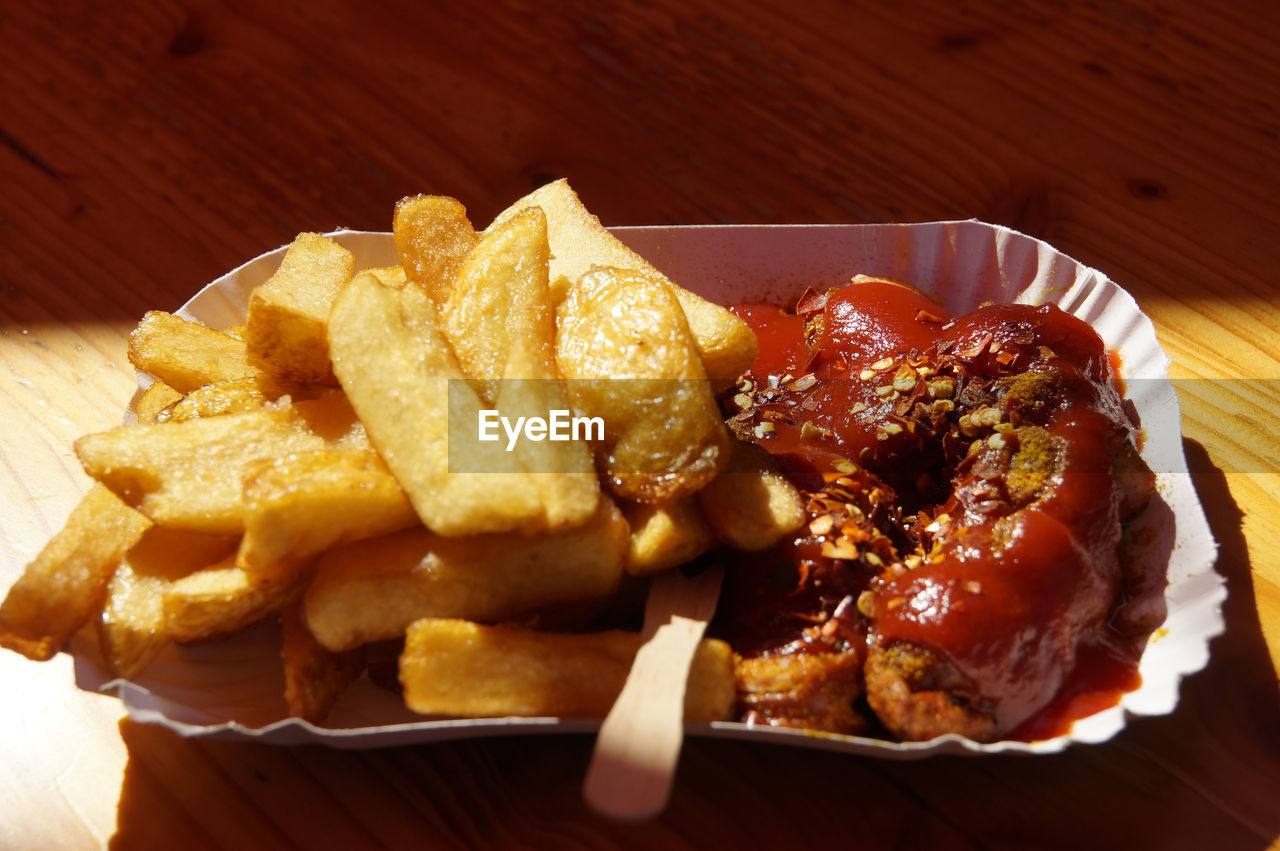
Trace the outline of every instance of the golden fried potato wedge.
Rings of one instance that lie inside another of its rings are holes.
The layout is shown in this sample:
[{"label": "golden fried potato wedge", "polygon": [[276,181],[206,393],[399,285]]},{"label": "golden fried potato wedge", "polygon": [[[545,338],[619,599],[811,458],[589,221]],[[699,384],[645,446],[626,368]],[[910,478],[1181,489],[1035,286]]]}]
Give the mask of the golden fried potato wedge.
[{"label": "golden fried potato wedge", "polygon": [[690,495],[664,506],[659,506],[647,503],[623,502],[621,507],[630,527],[630,536],[625,569],[628,574],[643,576],[651,575],[688,562],[714,548],[718,543],[715,534],[704,518],[695,497]]},{"label": "golden fried potato wedge", "polygon": [[424,530],[409,530],[328,550],[317,560],[314,574],[305,596],[305,616],[310,630],[325,647],[337,651],[401,635],[409,624],[421,617],[459,617],[483,621],[502,621],[550,604],[600,597],[613,591],[620,581],[628,537],[627,523],[613,502],[601,498],[599,510],[588,523],[563,532],[534,535],[495,534],[466,537],[443,537]]},{"label": "golden fried potato wedge", "polygon": [[250,363],[271,374],[298,383],[335,383],[330,365],[326,329],[332,301],[352,277],[355,263],[350,252],[329,238],[313,233],[298,234],[288,249],[277,271],[251,293],[245,329],[245,342]]},{"label": "golden fried potato wedge", "polygon": [[365,652],[363,647],[341,653],[333,653],[322,647],[309,632],[302,617],[299,605],[295,603],[285,607],[280,613],[282,632],[282,656],[285,684],[285,697],[289,714],[315,724],[321,723],[350,683],[362,673],[365,665]]},{"label": "golden fried potato wedge", "polygon": [[488,231],[460,266],[451,292],[440,307],[442,326],[464,373],[475,382],[482,398],[491,403],[497,397],[498,380],[507,377],[507,360],[515,353],[529,374],[509,376],[515,378],[557,378],[554,353],[555,319],[548,288],[548,249],[545,218],[537,208],[524,211]]},{"label": "golden fried potato wedge", "polygon": [[238,534],[244,526],[241,472],[246,464],[262,458],[279,458],[295,453],[335,447],[370,448],[363,428],[343,395],[335,394],[324,398],[249,412],[170,423],[124,426],[81,438],[74,447],[86,471],[159,525],[213,534]]},{"label": "golden fried potato wedge", "polygon": [[180,401],[185,397],[179,392],[162,381],[157,380],[147,387],[138,397],[134,405],[134,413],[138,423],[147,424],[155,422],[163,415],[166,409]]},{"label": "golden fried potato wedge", "polygon": [[[643,639],[640,634],[618,630],[583,634],[552,633],[507,626],[486,626],[462,620],[428,618],[413,623],[408,630],[399,670],[407,706],[421,714],[490,717],[507,716],[585,718],[605,718],[622,689]],[[695,651],[685,692],[684,717],[690,721],[726,720],[730,715],[735,697],[732,651],[724,641],[704,638]]]},{"label": "golden fried potato wedge", "polygon": [[171,642],[165,626],[163,602],[165,593],[173,582],[197,570],[210,566],[234,552],[237,544],[235,537],[206,535],[152,526],[126,555],[111,578],[97,627],[99,642],[105,661],[115,676],[132,680]]},{"label": "golden fried potato wedge", "polygon": [[799,493],[780,471],[769,453],[755,444],[734,440],[729,463],[725,471],[696,494],[702,512],[720,540],[739,550],[752,551],[766,549],[800,527],[805,521],[804,503]]},{"label": "golden fried potato wedge", "polygon": [[95,484],[71,513],[65,525],[27,566],[0,606],[0,645],[39,661],[47,660],[100,609],[110,579],[125,552],[137,542],[152,524],[146,517],[129,507],[105,487]]},{"label": "golden fried potato wedge", "polygon": [[188,393],[154,418],[153,422],[181,422],[191,419],[260,409],[279,394],[275,392],[276,381],[263,372],[252,375],[210,383]]},{"label": "golden fried potato wedge", "polygon": [[[443,329],[459,359],[460,365],[484,401],[514,423],[523,417],[547,419],[552,411],[570,411],[569,401],[555,360],[555,317],[549,294],[547,274],[548,252],[545,218],[535,207],[486,232],[460,268],[453,289],[442,308]],[[542,499],[546,528],[555,529],[582,523],[595,512],[599,491],[591,449],[585,440],[525,440],[518,441],[512,451],[519,466],[535,475],[535,482]]]},{"label": "golden fried potato wedge", "polygon": [[128,356],[130,362],[136,369],[149,374],[184,394],[206,384],[254,374],[258,370],[249,363],[245,344],[230,335],[161,311],[148,311],[129,337]]},{"label": "golden fried potato wedge", "polygon": [[[451,448],[449,434],[474,434],[482,403],[464,379],[452,350],[439,327],[436,311],[427,297],[415,286],[396,291],[383,285],[374,275],[358,274],[334,304],[329,329],[334,370],[346,394],[368,430],[371,441],[405,491],[425,525],[444,536],[545,528],[546,518],[536,481],[499,442],[459,441]],[[470,472],[450,472],[451,466]]]},{"label": "golden fried potato wedge", "polygon": [[406,495],[376,452],[369,450],[342,450],[332,449],[261,460],[245,466],[243,478],[245,528],[236,563],[253,577],[265,579],[293,573],[319,553],[333,545],[374,537],[418,525],[420,521]]},{"label": "golden fried potato wedge", "polygon": [[386,286],[397,289],[407,284],[407,272],[403,266],[386,266],[384,267],[371,267],[361,270],[374,275]]},{"label": "golden fried potato wedge", "polygon": [[158,415],[155,422],[180,422],[191,419],[257,410],[286,396],[293,402],[304,401],[339,392],[337,388],[321,384],[299,384],[281,379],[265,373],[258,373],[240,378],[214,382],[193,390]]},{"label": "golden fried potato wedge", "polygon": [[605,440],[597,450],[597,466],[615,493],[625,499],[666,504],[697,490],[713,478],[728,460],[728,435],[682,312],[667,286],[642,272],[598,268],[580,278],[558,308],[557,361],[567,382],[574,412],[604,419]]},{"label": "golden fried potato wedge", "polygon": [[418,286],[435,304],[442,304],[452,289],[454,279],[464,259],[479,239],[466,214],[465,207],[456,199],[445,196],[418,195],[401,199],[396,206],[393,219],[393,238],[401,257],[408,280]]},{"label": "golden fried potato wedge", "polygon": [[207,568],[198,570],[172,582],[163,592],[164,630],[174,642],[190,642],[235,631],[283,608],[297,598],[304,583],[297,577],[284,581],[266,581],[254,578],[236,566],[234,554]]},{"label": "golden fried potato wedge", "polygon": [[558,302],[565,295],[565,288],[593,268],[602,266],[641,271],[658,278],[671,287],[685,314],[706,373],[718,385],[727,385],[751,366],[757,354],[757,341],[749,326],[726,309],[677,286],[611,234],[583,204],[565,179],[541,187],[518,201],[498,216],[490,230],[530,207],[541,207],[547,219],[551,252],[550,277],[553,284],[553,299]]}]

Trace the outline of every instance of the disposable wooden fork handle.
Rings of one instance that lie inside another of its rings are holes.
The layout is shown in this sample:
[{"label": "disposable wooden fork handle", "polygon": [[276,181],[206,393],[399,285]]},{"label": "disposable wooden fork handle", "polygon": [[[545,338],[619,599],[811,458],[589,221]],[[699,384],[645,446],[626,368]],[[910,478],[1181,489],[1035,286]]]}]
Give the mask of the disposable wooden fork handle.
[{"label": "disposable wooden fork handle", "polygon": [[684,698],[691,662],[714,609],[721,584],[722,570],[718,565],[687,581],[677,569],[656,577],[646,602],[645,631],[648,638],[638,651],[622,691],[602,725],[584,784],[584,796],[588,804],[600,813],[617,819],[640,820],[659,814],[669,797],[682,742]]}]

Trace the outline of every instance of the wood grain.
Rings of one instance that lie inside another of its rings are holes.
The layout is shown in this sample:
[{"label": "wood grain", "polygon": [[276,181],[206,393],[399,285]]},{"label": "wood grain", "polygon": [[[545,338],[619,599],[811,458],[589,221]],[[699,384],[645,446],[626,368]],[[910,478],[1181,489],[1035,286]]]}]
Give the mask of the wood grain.
[{"label": "wood grain", "polygon": [[1280,838],[1280,557],[1272,543],[1280,536],[1280,303],[1274,257],[1280,229],[1280,5],[1256,0],[1227,4],[1125,0],[886,4],[866,2],[528,2],[139,2],[6,3],[0,18],[0,490],[3,587],[64,519],[87,482],[69,451],[74,437],[115,424],[133,388],[123,337],[147,308],[173,309],[210,279],[304,230],[386,227],[395,199],[421,190],[460,197],[480,224],[531,187],[565,175],[606,224],[907,221],[978,217],[1037,235],[1127,287],[1154,320],[1179,382],[1188,451],[1231,592],[1209,669],[1188,679],[1174,715],[1135,722],[1113,742],[1046,758],[943,759],[907,764],[723,742],[689,741],[671,805],[658,821],[624,829],[590,816],[577,797],[590,739],[502,739],[360,753],[186,740],[120,719],[116,702],[75,690],[66,656],[40,667],[7,653],[1,657],[0,848],[114,848],[533,847],[786,847],[840,842],[875,847],[993,847],[1268,848]]}]

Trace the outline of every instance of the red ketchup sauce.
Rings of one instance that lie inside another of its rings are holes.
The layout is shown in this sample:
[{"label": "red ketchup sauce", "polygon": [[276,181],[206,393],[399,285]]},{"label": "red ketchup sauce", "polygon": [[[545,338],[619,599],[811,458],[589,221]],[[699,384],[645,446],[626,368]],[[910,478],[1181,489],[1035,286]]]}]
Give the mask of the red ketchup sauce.
[{"label": "red ketchup sauce", "polygon": [[[1117,554],[1125,508],[1114,484],[1112,452],[1129,435],[1110,355],[1090,326],[1054,306],[990,305],[956,318],[915,289],[881,280],[803,296],[794,313],[761,303],[733,308],[757,333],[760,353],[746,379],[757,399],[734,430],[773,453],[801,489],[811,493],[858,465],[890,488],[898,503],[885,535],[905,560],[880,573],[817,556],[821,546],[807,529],[776,552],[798,565],[798,574],[772,580],[782,591],[738,590],[736,642],[749,647],[779,647],[787,637],[781,616],[771,621],[760,612],[769,603],[821,610],[814,620],[828,618],[841,596],[872,590],[876,616],[843,634],[859,636],[870,646],[909,642],[928,648],[951,663],[972,685],[1006,736],[1031,740],[1061,734],[1077,719],[1112,704],[1139,684],[1137,661],[1146,636],[1122,635],[1108,626],[1130,583]],[[1006,439],[1015,426],[1033,426],[1055,447],[1043,464],[1018,474],[1037,487],[1035,498],[1017,505]],[[984,399],[1004,398],[1005,427],[962,429],[961,410],[980,419]]]}]

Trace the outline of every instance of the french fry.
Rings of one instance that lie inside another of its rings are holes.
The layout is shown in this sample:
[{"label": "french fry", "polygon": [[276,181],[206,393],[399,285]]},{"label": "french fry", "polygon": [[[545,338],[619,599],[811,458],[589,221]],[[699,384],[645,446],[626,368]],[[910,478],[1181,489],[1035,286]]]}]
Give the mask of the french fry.
[{"label": "french fry", "polygon": [[317,554],[334,545],[377,536],[418,525],[419,520],[407,497],[378,455],[371,450],[323,450],[274,459],[264,459],[245,466],[243,478],[245,528],[236,563],[253,577],[265,579],[292,573]]},{"label": "french fry", "polygon": [[297,576],[284,581],[262,580],[252,577],[236,565],[234,553],[216,564],[189,574],[170,583],[163,594],[164,630],[174,642],[190,642],[235,631],[279,610],[297,598],[304,584]]},{"label": "french fry", "polygon": [[329,361],[326,327],[333,300],[352,277],[354,264],[351,253],[329,238],[312,233],[298,235],[287,251],[279,268],[265,283],[255,288],[250,297],[245,332],[245,342],[250,363],[277,376],[299,383],[335,383]]},{"label": "french fry", "polygon": [[800,527],[806,519],[803,500],[797,490],[778,469],[772,457],[757,445],[735,440],[728,466],[724,472],[695,495],[708,522],[722,541],[739,550],[754,551],[766,549]]},{"label": "french fry", "polygon": [[407,279],[419,287],[435,304],[442,304],[449,295],[459,268],[478,238],[462,204],[451,197],[419,195],[401,199],[396,206],[393,219],[393,238],[400,254]]},{"label": "french fry", "polygon": [[289,714],[315,724],[321,723],[350,683],[360,675],[365,666],[365,651],[363,647],[341,653],[333,653],[322,647],[309,632],[302,617],[299,605],[291,604],[280,611],[282,631],[282,658],[285,682],[285,697]]},{"label": "french fry", "polygon": [[253,374],[258,370],[250,364],[244,343],[227,334],[161,311],[148,311],[129,337],[128,359],[135,368],[151,375],[183,394],[207,384]]},{"label": "french fry", "polygon": [[708,301],[676,285],[610,233],[582,203],[567,181],[562,179],[543,186],[518,201],[498,216],[490,230],[531,207],[541,207],[547,219],[551,253],[550,276],[553,286],[553,299],[556,303],[565,295],[567,287],[595,267],[610,267],[640,271],[661,280],[671,288],[685,314],[707,376],[720,386],[726,386],[752,365],[757,353],[756,337],[748,326],[725,308]]},{"label": "french fry", "polygon": [[235,551],[235,537],[216,536],[152,527],[126,555],[111,577],[101,615],[97,622],[99,642],[105,661],[114,675],[126,679],[135,678],[171,641],[165,627],[163,595],[173,582],[199,569],[210,566]]},{"label": "french fry", "polygon": [[147,424],[156,422],[166,409],[183,399],[184,395],[162,381],[157,380],[147,387],[137,399],[134,405],[135,416],[138,423]]},{"label": "french fry", "polygon": [[498,381],[506,375],[508,358],[518,353],[530,374],[511,377],[556,378],[554,357],[555,317],[548,290],[548,248],[545,217],[535,207],[512,217],[501,226],[489,229],[460,266],[451,292],[440,307],[442,327],[453,348],[464,373],[473,380],[483,399],[491,402],[497,397]]},{"label": "french fry", "polygon": [[314,635],[328,649],[338,651],[401,635],[409,624],[421,617],[458,617],[482,621],[502,621],[550,604],[600,597],[612,592],[620,581],[628,536],[627,523],[613,502],[603,498],[595,515],[585,524],[563,532],[534,535],[493,534],[461,538],[440,536],[417,528],[332,549],[318,558],[304,601],[306,622]]},{"label": "french fry", "polygon": [[[642,643],[642,634],[617,630],[598,633],[561,634],[504,626],[486,626],[462,620],[428,618],[413,623],[408,629],[399,671],[406,704],[417,713],[432,715],[604,718],[622,690],[633,660]],[[727,720],[735,698],[732,651],[722,640],[700,640],[691,665],[685,694],[684,717],[689,721]]]},{"label": "french fry", "polygon": [[459,435],[474,431],[482,404],[464,379],[429,299],[415,286],[396,291],[383,285],[373,274],[357,275],[335,303],[329,327],[333,368],[346,394],[368,430],[371,441],[405,491],[425,526],[445,536],[544,528],[547,522],[536,482],[499,443],[472,441],[454,449],[473,453],[457,463],[469,472],[450,473],[450,422]]},{"label": "french fry", "polygon": [[125,553],[151,525],[151,521],[126,505],[105,487],[95,484],[71,513],[65,525],[27,566],[0,606],[0,645],[39,661],[47,660],[99,610],[110,578]]},{"label": "french fry", "polygon": [[[543,527],[549,530],[568,528],[584,522],[594,514],[601,498],[600,488],[590,444],[586,440],[534,441],[525,439],[518,442],[513,451],[516,461],[528,470],[541,500]],[[562,382],[549,378],[507,378],[502,382],[495,409],[508,418],[548,417],[550,412],[561,411],[567,414],[571,411],[566,390]],[[521,374],[517,367],[512,373]]]},{"label": "french fry", "polygon": [[279,378],[265,372],[259,372],[251,375],[211,383],[191,391],[158,415],[156,422],[181,422],[191,419],[257,410],[286,396],[293,402],[307,401],[340,392],[334,387],[323,384],[302,384]]},{"label": "french fry", "polygon": [[[548,252],[545,218],[535,207],[486,232],[460,268],[453,289],[442,308],[443,329],[458,356],[460,365],[484,399],[512,421],[519,417],[547,417],[551,411],[571,409],[555,359],[555,313],[550,301],[547,276]],[[542,499],[546,528],[555,529],[582,523],[595,512],[599,491],[591,450],[586,441],[522,440],[514,448],[516,462],[535,475],[535,483]]]},{"label": "french fry", "polygon": [[367,436],[344,397],[339,394],[286,406],[175,423],[123,426],[79,439],[74,448],[87,472],[160,525],[213,534],[238,534],[245,525],[240,472],[245,464],[258,459],[283,457],[289,454],[333,447],[369,448]]},{"label": "french fry", "polygon": [[385,285],[397,289],[407,284],[407,273],[402,265],[389,266],[369,267],[359,270],[375,275]]},{"label": "french fry", "polygon": [[642,576],[651,575],[688,562],[714,548],[717,543],[716,536],[702,515],[695,496],[690,495],[664,506],[634,502],[622,502],[621,507],[630,527],[630,536],[625,569],[628,574]]},{"label": "french fry", "polygon": [[612,490],[622,498],[665,505],[695,491],[715,476],[728,460],[728,436],[678,302],[663,283],[640,272],[599,268],[581,277],[558,308],[557,361],[567,381],[573,410],[582,416],[603,418],[605,439],[597,451],[597,464]]}]

